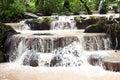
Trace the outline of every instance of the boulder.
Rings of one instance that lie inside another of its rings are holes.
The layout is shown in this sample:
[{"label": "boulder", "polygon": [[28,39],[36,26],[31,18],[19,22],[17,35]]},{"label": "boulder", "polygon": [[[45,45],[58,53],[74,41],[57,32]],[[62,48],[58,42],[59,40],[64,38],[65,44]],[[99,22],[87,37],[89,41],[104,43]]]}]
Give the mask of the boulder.
[{"label": "boulder", "polygon": [[38,56],[35,54],[33,54],[30,58],[30,66],[35,67],[39,66]]},{"label": "boulder", "polygon": [[45,23],[32,22],[31,21],[26,23],[29,24],[32,31],[33,30],[49,30],[50,29],[50,25],[44,22]]},{"label": "boulder", "polygon": [[76,22],[77,29],[84,29],[88,26],[94,24],[99,20],[96,19],[86,19],[88,20],[83,20],[80,22]]},{"label": "boulder", "polygon": [[23,60],[23,65],[28,65],[34,67],[35,67],[39,66],[38,55],[34,52],[31,51],[27,52],[27,56],[26,54]]},{"label": "boulder", "polygon": [[92,65],[94,66],[101,65],[102,59],[102,57],[96,54],[92,54],[94,55],[90,55],[89,59],[88,57],[88,62]]},{"label": "boulder", "polygon": [[51,59],[50,66],[52,67],[57,66],[58,63],[59,65],[62,60],[60,56],[55,56]]},{"label": "boulder", "polygon": [[86,33],[105,33],[106,31],[105,22],[99,22],[101,21],[98,22],[95,24],[90,25],[86,27],[85,32]]},{"label": "boulder", "polygon": [[28,24],[31,30],[50,30],[50,23],[54,20],[52,18],[47,17],[40,19],[34,19],[29,21],[28,19],[25,23]]},{"label": "boulder", "polygon": [[120,72],[120,59],[118,58],[110,57],[105,58],[102,62],[103,68],[107,70],[116,72]]}]

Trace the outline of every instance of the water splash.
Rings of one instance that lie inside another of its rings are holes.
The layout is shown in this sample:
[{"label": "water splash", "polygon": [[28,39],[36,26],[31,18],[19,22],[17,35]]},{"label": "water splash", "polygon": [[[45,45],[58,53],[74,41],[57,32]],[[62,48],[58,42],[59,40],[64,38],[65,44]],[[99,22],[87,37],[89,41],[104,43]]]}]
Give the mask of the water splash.
[{"label": "water splash", "polygon": [[77,29],[76,24],[76,22],[72,19],[74,19],[73,16],[69,16],[65,17],[66,16],[62,17],[63,16],[59,17],[60,18],[56,21],[53,21],[51,24],[51,30],[67,30],[71,29],[74,30],[75,29],[76,30]]},{"label": "water splash", "polygon": [[[107,50],[110,50],[110,44],[109,36],[108,36],[104,34],[91,34],[91,37],[90,34],[80,34],[82,35],[77,34],[73,36],[63,36],[53,35],[31,34],[16,34],[18,35],[14,35],[9,39],[7,40],[6,45],[6,52],[9,56],[9,60],[12,62],[15,62],[19,64],[35,66],[50,66],[52,67],[57,66],[55,67],[62,66],[69,67],[85,65],[90,65],[92,61],[90,60],[98,60],[98,61],[98,64],[105,55],[106,57],[105,53],[100,51]],[[103,53],[104,53],[104,55],[101,56],[99,55]],[[96,53],[98,55],[99,57],[96,57]],[[100,52],[102,53],[98,54],[99,50]],[[97,62],[93,62],[93,63],[97,63]]]}]

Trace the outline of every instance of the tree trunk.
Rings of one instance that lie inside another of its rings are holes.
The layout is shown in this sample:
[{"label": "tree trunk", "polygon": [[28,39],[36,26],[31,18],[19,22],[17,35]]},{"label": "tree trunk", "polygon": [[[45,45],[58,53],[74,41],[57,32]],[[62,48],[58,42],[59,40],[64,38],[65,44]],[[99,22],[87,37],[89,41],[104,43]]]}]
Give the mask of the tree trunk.
[{"label": "tree trunk", "polygon": [[81,2],[84,6],[85,7],[88,14],[92,14],[92,13],[87,5],[87,1],[85,2],[82,0],[80,0]]}]

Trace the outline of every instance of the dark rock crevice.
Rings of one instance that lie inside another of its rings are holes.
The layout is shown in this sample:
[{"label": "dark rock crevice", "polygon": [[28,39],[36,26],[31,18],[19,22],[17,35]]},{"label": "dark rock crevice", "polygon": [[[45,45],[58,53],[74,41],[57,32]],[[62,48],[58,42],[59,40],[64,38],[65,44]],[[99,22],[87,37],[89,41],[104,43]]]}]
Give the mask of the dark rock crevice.
[{"label": "dark rock crevice", "polygon": [[5,54],[4,46],[5,48],[5,42],[7,39],[8,38],[14,34],[18,33],[10,26],[8,26],[4,24],[0,23],[0,62],[2,62],[6,61],[6,58],[4,58]]}]

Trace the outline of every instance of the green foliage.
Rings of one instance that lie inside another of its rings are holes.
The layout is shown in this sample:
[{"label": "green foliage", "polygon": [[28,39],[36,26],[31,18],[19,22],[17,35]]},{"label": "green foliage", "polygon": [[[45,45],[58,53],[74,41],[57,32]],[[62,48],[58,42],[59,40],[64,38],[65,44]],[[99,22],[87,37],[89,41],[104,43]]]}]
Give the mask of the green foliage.
[{"label": "green foliage", "polygon": [[120,1],[118,0],[106,0],[108,6],[108,10],[112,10],[117,11],[117,8],[120,9],[118,8],[119,4]]},{"label": "green foliage", "polygon": [[27,20],[26,23],[26,24],[30,25],[30,29],[33,30],[50,30],[50,26],[51,22],[55,20],[54,18],[48,17],[44,17],[40,19]]},{"label": "green foliage", "polygon": [[23,2],[26,8],[26,11],[29,12],[34,13],[38,12],[38,11],[35,5],[35,0],[26,0]]},{"label": "green foliage", "polygon": [[1,2],[0,7],[0,12],[1,10],[0,15],[0,19],[3,21],[11,21],[11,17],[13,19],[16,19],[18,17],[22,17],[22,15],[23,15],[25,11],[25,7],[21,2],[20,0],[1,0],[0,4]]},{"label": "green foliage", "polygon": [[84,6],[85,5],[81,5],[83,4],[79,1],[81,0],[37,0],[36,2],[36,6],[39,11],[40,12],[46,15],[48,14],[49,15],[52,13],[67,14],[65,13],[73,12],[74,14],[78,13],[77,14],[81,11],[86,10]]},{"label": "green foliage", "polygon": [[73,12],[75,14],[79,14],[79,13],[82,9],[82,5],[79,0],[78,0],[71,1],[71,2],[70,6],[71,4],[70,10],[71,8],[71,12]]},{"label": "green foliage", "polygon": [[95,16],[90,16],[89,19],[97,19],[97,17]]},{"label": "green foliage", "polygon": [[44,14],[45,15],[51,15],[51,13],[52,13],[59,12],[57,13],[61,12],[61,11],[63,7],[62,8],[63,4],[63,0],[37,0],[36,2],[36,6],[39,11],[40,12]]},{"label": "green foliage", "polygon": [[44,17],[42,20],[42,22],[45,22],[49,24],[53,21],[55,20],[49,17]]},{"label": "green foliage", "polygon": [[97,11],[99,7],[100,1],[101,0],[88,0],[88,4],[89,8],[93,11]]},{"label": "green foliage", "polygon": [[[79,12],[84,11],[85,11],[90,14],[91,14],[91,11],[98,10],[99,7],[100,14],[101,13],[106,13],[108,9],[109,10],[115,10],[113,11],[118,12],[120,11],[119,8],[120,1],[118,0],[104,0],[104,1],[101,6],[100,3],[103,0],[0,0],[0,20],[3,21],[10,21],[14,19],[16,20],[21,17],[23,17],[24,12],[26,11],[30,12],[35,13],[39,12],[44,14],[45,15],[51,15],[51,13],[59,13],[57,14],[62,15],[67,13],[71,13],[71,12],[75,14],[79,14]],[[66,1],[67,3],[65,6]]]},{"label": "green foliage", "polygon": [[74,17],[74,19],[76,22],[80,22],[84,19],[80,16],[76,16],[78,17]]},{"label": "green foliage", "polygon": [[32,22],[42,23],[46,23],[49,24],[53,21],[56,20],[50,17],[44,17],[41,19],[33,19]]}]

